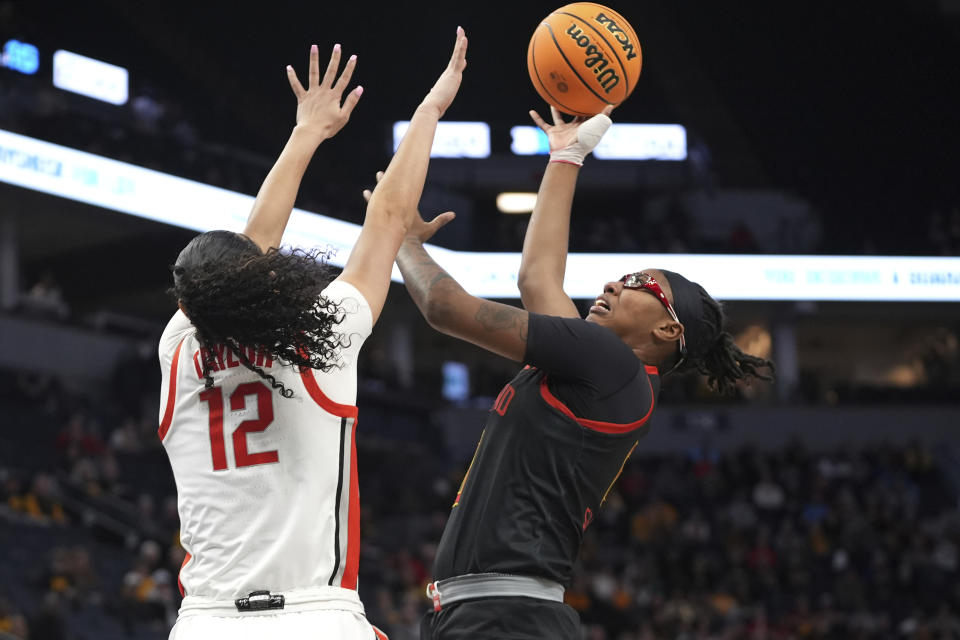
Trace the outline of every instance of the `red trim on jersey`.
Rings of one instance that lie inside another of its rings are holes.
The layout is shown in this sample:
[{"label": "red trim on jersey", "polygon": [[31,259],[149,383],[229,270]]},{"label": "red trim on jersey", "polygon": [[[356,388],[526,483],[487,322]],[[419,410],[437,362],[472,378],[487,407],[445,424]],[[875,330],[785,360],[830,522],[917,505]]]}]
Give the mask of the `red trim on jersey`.
[{"label": "red trim on jersey", "polygon": [[375,634],[376,640],[389,640],[388,636],[378,628],[373,625],[371,625]]},{"label": "red trim on jersey", "polygon": [[192,558],[191,553],[186,553],[185,558],[178,573],[177,582],[180,593],[182,597],[186,596],[185,590],[180,578],[180,574],[186,565]]},{"label": "red trim on jersey", "polygon": [[355,439],[357,421],[354,419],[350,437],[350,458],[351,462],[347,527],[348,538],[345,563],[340,586],[344,588],[356,590],[357,585],[359,562],[360,532],[360,509],[357,464],[357,453]]},{"label": "red trim on jersey", "polygon": [[657,367],[655,366],[649,365],[645,365],[645,369],[648,374],[651,375],[655,375],[659,376],[659,372]]},{"label": "red trim on jersey", "polygon": [[303,367],[300,371],[301,378],[308,393],[313,400],[326,411],[337,417],[356,418],[358,414],[358,410],[357,406],[340,404],[335,402],[330,399],[323,393],[318,384],[313,373],[313,369],[308,367]]},{"label": "red trim on jersey", "polygon": [[198,349],[195,353],[192,359],[198,376],[198,380],[203,380],[204,378],[202,368],[199,357],[200,357],[200,350]]},{"label": "red trim on jersey", "polygon": [[170,373],[168,388],[167,400],[164,415],[158,430],[158,434],[161,441],[165,439],[172,422],[173,413],[176,399],[176,393],[178,365],[179,357],[184,338],[180,340],[173,356]]},{"label": "red trim on jersey", "polygon": [[625,433],[640,427],[648,420],[654,408],[653,389],[649,377],[646,378],[651,389],[651,404],[645,416],[635,422],[624,424],[590,420],[578,417],[560,400],[551,393],[547,385],[547,378],[545,374],[540,383],[541,395],[548,404],[581,425],[590,429],[604,433],[617,434]]}]

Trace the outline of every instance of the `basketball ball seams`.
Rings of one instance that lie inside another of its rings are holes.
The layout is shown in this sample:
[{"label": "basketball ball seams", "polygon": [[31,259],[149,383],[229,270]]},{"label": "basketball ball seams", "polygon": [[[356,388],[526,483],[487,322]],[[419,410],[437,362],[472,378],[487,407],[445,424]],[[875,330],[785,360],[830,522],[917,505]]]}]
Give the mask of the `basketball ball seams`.
[{"label": "basketball ball seams", "polygon": [[544,22],[542,26],[546,26],[551,38],[556,46],[559,53],[575,76],[580,80],[584,87],[605,104],[614,104],[596,92],[579,74],[575,67],[567,57],[555,35],[553,29],[549,23]]},{"label": "basketball ball seams", "polygon": [[625,97],[631,93],[629,75],[627,68],[617,52],[617,48],[609,42],[602,32],[593,25],[591,20],[583,18],[571,13],[563,11],[555,11],[553,15],[564,15],[572,17],[582,22],[591,28],[609,49],[611,53],[617,61],[623,74],[625,82],[624,91]]},{"label": "basketball ball seams", "polygon": [[[535,32],[533,40],[529,47],[529,51],[532,64],[529,65],[536,75],[538,81],[543,89],[556,103],[559,107],[574,115],[586,115],[579,110],[573,109],[562,102],[552,93],[546,84],[542,79],[540,75],[539,70],[536,65],[536,40],[540,32]],[[544,25],[550,27],[545,23],[541,23]]]},{"label": "basketball ball seams", "polygon": [[[632,25],[617,12],[601,4],[590,2],[575,2],[555,9],[540,22],[531,35],[526,61],[531,82],[540,96],[555,108],[574,115],[590,115],[598,113],[608,106],[617,106],[627,99],[638,84],[642,63],[642,49]],[[557,99],[558,95],[563,97],[563,102]],[[578,105],[575,110],[569,105]]]},{"label": "basketball ball seams", "polygon": [[536,39],[540,33],[535,32],[533,41],[532,41],[529,49],[531,60],[530,69],[531,67],[536,75],[538,81],[546,94],[555,101],[557,106],[570,112],[580,113],[579,111],[573,109],[562,102],[551,92],[547,85],[542,79],[536,64]]}]

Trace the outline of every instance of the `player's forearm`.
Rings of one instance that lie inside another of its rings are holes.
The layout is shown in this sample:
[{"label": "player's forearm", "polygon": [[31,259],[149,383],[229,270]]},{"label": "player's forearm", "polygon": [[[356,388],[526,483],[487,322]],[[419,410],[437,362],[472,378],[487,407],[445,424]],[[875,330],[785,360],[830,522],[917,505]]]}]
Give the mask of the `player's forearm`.
[{"label": "player's forearm", "polygon": [[518,284],[522,294],[526,291],[537,290],[547,285],[562,288],[568,250],[571,212],[579,166],[563,163],[548,163],[538,192],[536,204],[525,235]]},{"label": "player's forearm", "polygon": [[397,256],[397,264],[403,276],[405,286],[413,300],[429,324],[441,332],[448,333],[455,323],[458,298],[470,295],[443,268],[439,266],[427,252],[419,240],[408,236],[403,242]]},{"label": "player's forearm", "polygon": [[440,113],[427,105],[421,105],[414,113],[407,131],[371,197],[367,215],[381,215],[396,219],[408,229],[416,212],[422,193],[428,168],[431,149]]},{"label": "player's forearm", "polygon": [[407,237],[401,247],[397,261],[404,278],[405,286],[424,317],[432,327],[447,335],[464,340],[491,352],[518,362],[523,360],[527,351],[529,313],[516,307],[479,298],[468,293],[428,255],[418,238]]},{"label": "player's forearm", "polygon": [[270,247],[278,247],[293,208],[305,171],[317,148],[322,141],[316,134],[295,126],[283,150],[262,184],[255,201],[244,232],[249,237],[264,251]]}]

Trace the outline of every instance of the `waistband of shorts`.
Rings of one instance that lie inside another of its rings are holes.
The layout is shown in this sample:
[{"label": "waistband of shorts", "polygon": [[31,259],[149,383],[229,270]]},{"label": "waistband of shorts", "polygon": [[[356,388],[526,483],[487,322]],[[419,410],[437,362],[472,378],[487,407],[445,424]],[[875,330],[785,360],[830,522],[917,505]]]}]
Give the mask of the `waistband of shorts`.
[{"label": "waistband of shorts", "polygon": [[[283,595],[283,608],[238,611],[237,599],[217,599],[194,595],[184,596],[179,612],[180,617],[203,615],[222,617],[248,617],[317,610],[345,610],[365,615],[365,611],[356,590],[327,586],[300,589],[294,589],[281,592],[271,592],[272,596]],[[250,594],[243,594],[237,598],[248,598]]]},{"label": "waistband of shorts", "polygon": [[559,602],[563,602],[565,588],[557,582],[538,577],[493,573],[478,573],[461,575],[427,584],[426,595],[434,602],[434,611],[440,611],[444,607],[463,600],[497,597],[527,597]]}]

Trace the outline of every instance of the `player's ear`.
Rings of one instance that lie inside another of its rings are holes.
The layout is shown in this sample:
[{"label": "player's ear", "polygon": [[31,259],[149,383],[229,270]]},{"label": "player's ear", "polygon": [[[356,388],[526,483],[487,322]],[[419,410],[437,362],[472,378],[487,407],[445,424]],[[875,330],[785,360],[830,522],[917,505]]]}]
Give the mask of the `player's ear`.
[{"label": "player's ear", "polygon": [[666,342],[673,342],[679,340],[681,335],[684,333],[684,328],[681,323],[668,319],[656,326],[653,331],[657,338]]}]

